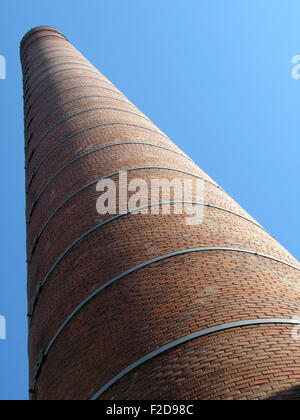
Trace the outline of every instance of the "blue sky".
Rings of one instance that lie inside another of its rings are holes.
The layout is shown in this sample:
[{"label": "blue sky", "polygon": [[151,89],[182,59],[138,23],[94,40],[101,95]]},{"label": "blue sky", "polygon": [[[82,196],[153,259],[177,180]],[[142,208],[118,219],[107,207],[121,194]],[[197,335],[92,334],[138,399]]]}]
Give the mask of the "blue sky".
[{"label": "blue sky", "polygon": [[2,195],[0,210],[1,237],[0,292],[0,314],[7,319],[7,341],[0,341],[0,399],[27,399],[27,330],[24,173],[24,157],[21,70],[19,60],[19,41],[30,28],[41,25],[55,26],[59,30],[167,134],[252,215],[261,223],[296,257],[300,257],[299,139],[300,81],[292,78],[292,57],[300,53],[300,2],[295,0],[87,0],[83,2],[76,0],[45,1],[35,0],[10,0],[1,3],[0,54],[7,59],[7,80],[0,80],[1,165]]}]

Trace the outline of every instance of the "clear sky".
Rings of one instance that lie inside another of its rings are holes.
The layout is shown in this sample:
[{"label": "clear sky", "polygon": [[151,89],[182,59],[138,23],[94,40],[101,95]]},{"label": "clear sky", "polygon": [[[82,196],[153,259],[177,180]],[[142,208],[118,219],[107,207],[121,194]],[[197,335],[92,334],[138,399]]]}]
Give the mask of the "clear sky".
[{"label": "clear sky", "polygon": [[0,341],[0,399],[27,399],[27,330],[25,226],[23,116],[21,67],[19,61],[19,44],[22,37],[32,27],[43,25],[56,27],[141,109],[234,198],[281,242],[295,257],[300,258],[299,232],[300,228],[299,168],[300,136],[300,81],[292,78],[292,57],[300,53],[300,4],[299,0],[54,0],[9,0],[1,3],[0,53],[7,61],[7,80],[0,80],[1,180],[2,196],[0,210],[1,237],[0,292],[0,314],[7,319],[7,341]]}]

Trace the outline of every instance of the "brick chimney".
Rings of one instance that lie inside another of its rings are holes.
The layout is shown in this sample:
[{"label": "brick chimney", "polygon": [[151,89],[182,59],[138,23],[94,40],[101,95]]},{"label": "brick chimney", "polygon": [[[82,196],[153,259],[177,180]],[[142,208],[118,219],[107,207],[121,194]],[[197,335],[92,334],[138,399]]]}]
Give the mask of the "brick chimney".
[{"label": "brick chimney", "polygon": [[[31,398],[35,400],[106,400],[261,399],[273,398],[284,393],[295,397],[300,378],[300,339],[297,342],[300,313],[300,264],[262,227],[250,216],[137,108],[106,78],[58,31],[49,27],[37,27],[22,38],[21,57],[24,81],[27,225],[30,388]],[[196,225],[186,224],[186,209],[179,215],[172,210],[176,203],[165,202],[161,193],[158,203],[148,202],[144,209],[159,208],[158,214],[137,214],[133,211],[103,215],[98,214],[96,204],[100,194],[96,187],[100,179],[115,181],[119,192],[119,172],[127,170],[128,182],[138,179],[150,184],[153,179],[191,181],[202,180],[205,192],[203,201],[192,204],[204,209],[204,222]],[[169,215],[162,210],[169,204],[172,208]]]}]

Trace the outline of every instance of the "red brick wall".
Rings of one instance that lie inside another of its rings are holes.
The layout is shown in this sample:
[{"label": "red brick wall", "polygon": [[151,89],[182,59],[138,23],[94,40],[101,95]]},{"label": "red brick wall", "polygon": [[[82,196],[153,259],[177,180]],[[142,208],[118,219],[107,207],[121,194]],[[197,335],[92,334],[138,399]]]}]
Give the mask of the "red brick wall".
[{"label": "red brick wall", "polygon": [[[41,27],[28,33],[21,43],[21,59],[24,73],[27,206],[28,287],[30,386],[33,400],[90,399],[104,385],[124,369],[144,356],[178,339],[207,328],[242,320],[278,318],[291,319],[299,313],[300,264],[219,187],[97,70],[56,29]],[[292,325],[272,324],[241,327],[212,334],[188,342],[152,359],[124,377],[106,391],[101,397],[105,399],[265,399],[296,386],[300,380],[300,342],[292,338]],[[100,178],[122,170],[142,167],[157,167],[130,171],[129,180],[140,176],[149,183],[154,178],[175,179],[195,179],[194,175],[205,180],[205,205],[204,224],[192,227],[185,224],[185,215],[126,215],[94,231],[70,249],[48,276],[51,267],[77,238],[110,216],[99,216],[96,211],[97,192],[95,183],[60,205],[79,190]],[[61,325],[77,306],[99,287],[120,274],[146,261],[177,251],[203,247],[237,248],[266,255],[273,258],[225,249],[197,252],[173,257],[150,265],[124,277],[94,297],[73,317],[57,338],[43,362],[36,380],[34,373],[42,352],[46,350]],[[35,301],[37,288],[47,276],[47,281]],[[87,154],[97,148],[113,144],[114,146]],[[172,168],[189,174],[170,171],[165,168]]]}]

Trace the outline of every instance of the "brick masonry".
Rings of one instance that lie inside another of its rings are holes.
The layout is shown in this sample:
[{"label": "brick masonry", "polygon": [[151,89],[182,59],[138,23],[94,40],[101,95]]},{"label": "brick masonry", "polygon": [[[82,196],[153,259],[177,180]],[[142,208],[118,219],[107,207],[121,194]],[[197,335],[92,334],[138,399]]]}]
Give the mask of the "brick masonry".
[{"label": "brick masonry", "polygon": [[[291,319],[300,314],[300,264],[268,233],[191,160],[55,29],[40,26],[29,32],[22,40],[21,53],[24,81],[25,145],[26,158],[29,348],[31,398],[41,400],[78,399],[87,400],[121,371],[144,356],[175,340],[206,328],[243,320],[278,318]],[[275,324],[237,327],[190,341],[152,359],[125,376],[99,397],[105,399],[269,399],[300,398],[297,386],[300,381],[300,341],[292,337],[293,326]],[[149,184],[152,178],[204,179],[206,208],[203,225],[190,227],[185,224],[185,215],[125,215],[99,228],[72,247],[60,261],[59,258],[75,240],[111,216],[99,216],[96,211],[96,201],[99,195],[93,182],[124,169],[130,169],[129,180],[142,176]],[[40,358],[62,324],[75,308],[100,286],[122,273],[146,261],[177,251],[201,247],[235,248],[252,251],[272,258],[226,250],[213,250],[176,256],[150,265],[126,276],[97,295],[76,313],[54,342],[46,357]],[[47,278],[46,284],[39,292],[39,284]]]}]

